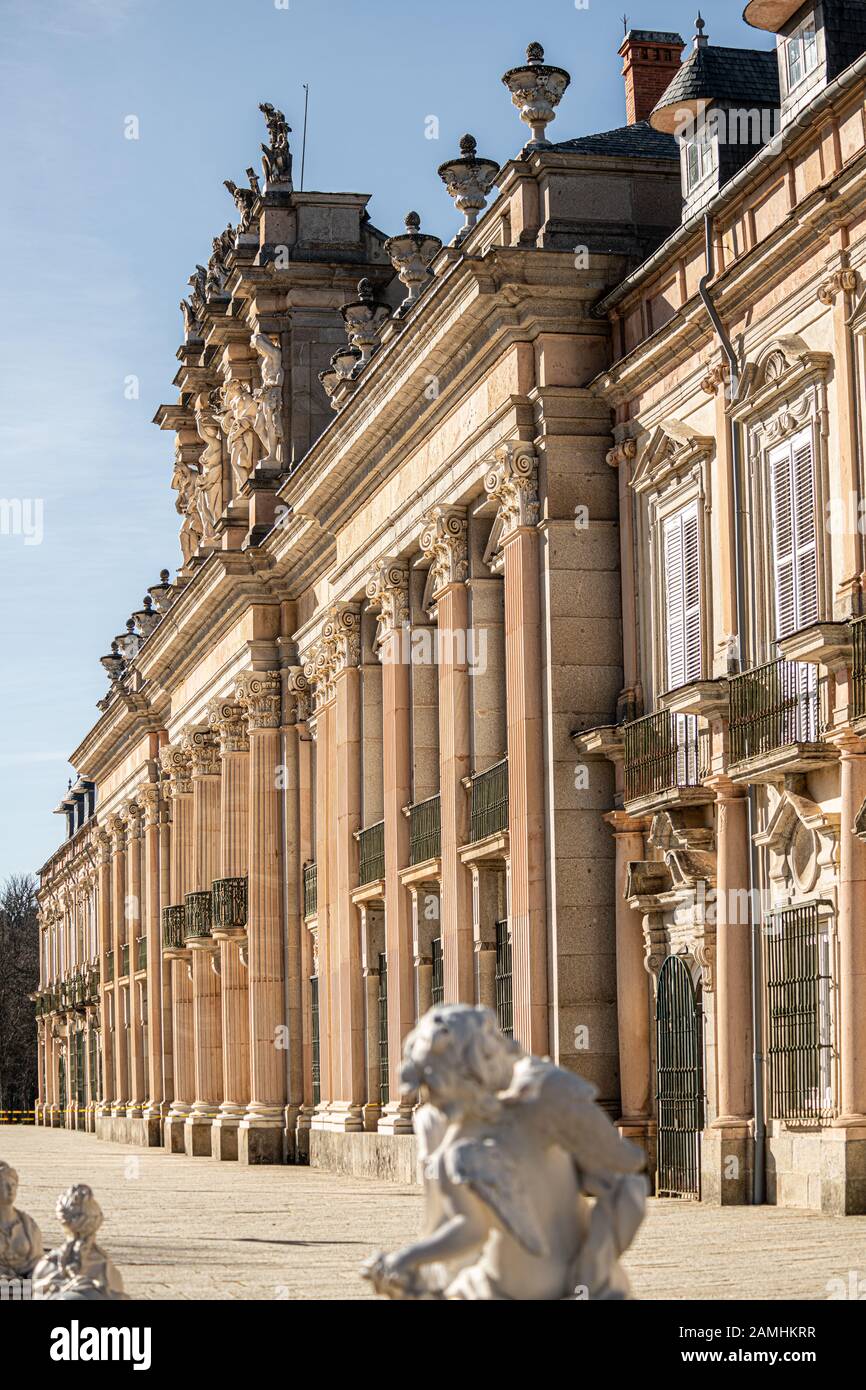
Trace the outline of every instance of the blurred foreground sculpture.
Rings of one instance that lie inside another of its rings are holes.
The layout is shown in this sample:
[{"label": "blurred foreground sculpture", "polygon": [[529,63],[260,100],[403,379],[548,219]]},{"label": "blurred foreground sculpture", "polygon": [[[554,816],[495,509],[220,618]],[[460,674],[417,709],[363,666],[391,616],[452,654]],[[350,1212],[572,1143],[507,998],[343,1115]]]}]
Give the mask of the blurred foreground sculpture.
[{"label": "blurred foreground sculpture", "polygon": [[7,1162],[0,1160],[0,1280],[19,1280],[29,1278],[35,1266],[43,1257],[43,1239],[39,1228],[30,1216],[15,1208],[19,1180],[17,1172]]},{"label": "blurred foreground sculpture", "polygon": [[644,1219],[647,1188],[642,1151],[622,1138],[594,1100],[595,1088],[575,1075],[529,1054],[498,1030],[494,1015],[486,1009],[457,1005],[431,1009],[406,1039],[401,1077],[403,1094],[419,1092],[423,1103],[414,1120],[426,1194],[426,1229],[418,1241],[391,1255],[377,1254],[361,1270],[379,1293],[394,1299],[503,1300],[627,1299],[632,1295],[619,1261]]},{"label": "blurred foreground sculpture", "polygon": [[40,1261],[33,1273],[33,1299],[61,1301],[114,1301],[127,1299],[121,1275],[107,1255],[96,1242],[96,1234],[103,1221],[103,1214],[89,1186],[81,1184],[71,1187],[58,1198],[56,1213],[67,1235],[66,1241]]}]

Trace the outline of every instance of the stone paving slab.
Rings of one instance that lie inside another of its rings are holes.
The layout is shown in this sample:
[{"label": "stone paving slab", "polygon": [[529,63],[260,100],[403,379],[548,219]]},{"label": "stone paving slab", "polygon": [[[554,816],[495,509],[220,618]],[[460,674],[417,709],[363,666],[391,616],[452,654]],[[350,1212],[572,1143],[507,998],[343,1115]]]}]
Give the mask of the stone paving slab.
[{"label": "stone paving slab", "polygon": [[[61,1238],[53,1207],[60,1191],[75,1181],[92,1185],[106,1217],[101,1236],[134,1298],[148,1299],[344,1300],[370,1297],[369,1288],[356,1274],[361,1260],[375,1248],[392,1249],[412,1239],[421,1224],[422,1200],[418,1189],[298,1167],[252,1168],[98,1141],[88,1134],[0,1125],[0,1156],[15,1165],[20,1176],[19,1204],[37,1220],[49,1245]],[[848,1281],[851,1270],[866,1282],[866,1217],[839,1219],[776,1208],[719,1210],[692,1203],[651,1202],[649,1218],[626,1262],[637,1294],[642,1299],[825,1299],[830,1278]]]}]

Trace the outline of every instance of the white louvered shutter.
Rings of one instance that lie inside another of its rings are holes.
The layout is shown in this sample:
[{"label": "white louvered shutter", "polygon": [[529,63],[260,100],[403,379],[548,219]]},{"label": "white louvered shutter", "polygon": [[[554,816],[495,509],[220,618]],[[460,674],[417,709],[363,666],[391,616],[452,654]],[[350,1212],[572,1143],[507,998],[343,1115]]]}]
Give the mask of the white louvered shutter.
[{"label": "white louvered shutter", "polygon": [[672,690],[702,677],[701,586],[700,544],[698,509],[696,503],[667,519],[664,526],[667,689]]},{"label": "white louvered shutter", "polygon": [[776,611],[776,637],[781,639],[816,621],[818,617],[817,549],[814,464],[811,430],[806,430],[772,452],[770,458]]}]

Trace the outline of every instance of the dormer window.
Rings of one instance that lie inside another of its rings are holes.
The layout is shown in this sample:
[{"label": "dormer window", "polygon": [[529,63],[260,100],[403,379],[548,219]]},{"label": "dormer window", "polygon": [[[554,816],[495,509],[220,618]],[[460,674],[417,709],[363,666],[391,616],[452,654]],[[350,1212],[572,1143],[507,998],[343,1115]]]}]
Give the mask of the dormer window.
[{"label": "dormer window", "polygon": [[716,168],[716,150],[711,125],[702,119],[693,134],[684,140],[684,164],[686,187],[686,193],[691,194]]},{"label": "dormer window", "polygon": [[817,28],[814,16],[810,16],[798,26],[786,41],[785,50],[787,81],[787,88],[790,93],[817,68],[819,62]]}]

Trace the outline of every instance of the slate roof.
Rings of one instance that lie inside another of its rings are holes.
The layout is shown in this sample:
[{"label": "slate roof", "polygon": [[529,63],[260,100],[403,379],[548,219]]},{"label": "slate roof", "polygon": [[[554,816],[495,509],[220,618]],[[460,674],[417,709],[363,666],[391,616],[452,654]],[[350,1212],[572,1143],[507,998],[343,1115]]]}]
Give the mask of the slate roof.
[{"label": "slate roof", "polygon": [[612,157],[679,159],[677,142],[673,136],[656,131],[649,123],[645,121],[606,132],[579,137],[557,143],[553,148],[557,150]]},{"label": "slate roof", "polygon": [[732,103],[738,106],[778,105],[780,101],[779,74],[776,50],[754,50],[708,45],[695,49],[676,75],[656,106],[653,114],[697,100]]}]

